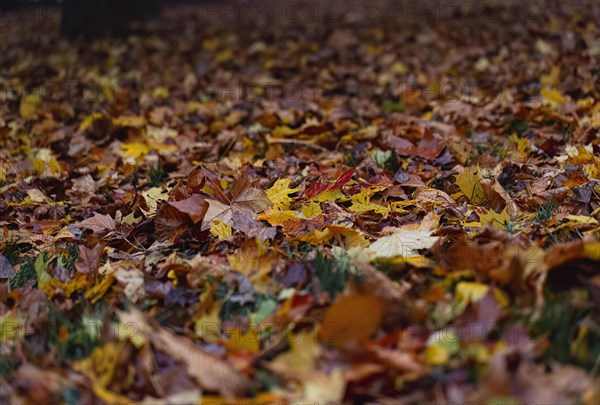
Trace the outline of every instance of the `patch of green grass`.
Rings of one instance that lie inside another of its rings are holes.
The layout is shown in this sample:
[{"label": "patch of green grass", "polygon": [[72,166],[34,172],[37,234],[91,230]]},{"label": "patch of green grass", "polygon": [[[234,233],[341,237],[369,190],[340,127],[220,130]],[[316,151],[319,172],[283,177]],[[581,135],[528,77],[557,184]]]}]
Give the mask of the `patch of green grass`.
[{"label": "patch of green grass", "polygon": [[14,352],[9,354],[3,354],[0,358],[0,378],[5,377],[17,368],[18,364],[18,360]]},{"label": "patch of green grass", "polygon": [[347,283],[351,277],[355,277],[355,273],[351,258],[346,254],[342,254],[334,260],[328,258],[319,250],[316,254],[314,262],[315,269],[321,290],[328,292],[332,298],[335,298],[336,294],[343,291]]},{"label": "patch of green grass", "polygon": [[593,305],[587,296],[587,291],[579,290],[574,290],[554,295],[548,294],[539,318],[530,324],[530,331],[535,339],[544,336],[548,339],[549,345],[542,357],[549,363],[556,361],[574,364],[589,370],[593,369],[600,359],[600,326],[597,319],[593,313]]},{"label": "patch of green grass", "polygon": [[13,266],[18,264],[20,260],[20,256],[24,253],[30,249],[30,245],[24,243],[20,243],[17,241],[9,240],[0,250],[0,252]]},{"label": "patch of green grass", "polygon": [[403,112],[406,108],[405,104],[388,99],[387,99],[382,102],[380,106],[381,110],[385,113],[399,112]]},{"label": "patch of green grass", "polygon": [[548,199],[545,203],[539,206],[536,211],[535,221],[540,223],[548,221],[553,218],[555,210],[557,206],[553,199]]},{"label": "patch of green grass", "polygon": [[58,257],[58,265],[63,267],[67,269],[72,269],[79,256],[78,248],[76,244],[67,244],[66,251],[62,252]]},{"label": "patch of green grass", "polygon": [[22,264],[20,268],[13,276],[9,281],[9,287],[11,290],[15,290],[24,286],[28,281],[36,278],[36,274],[34,265],[35,259],[30,257],[26,262]]},{"label": "patch of green grass", "polygon": [[520,228],[520,224],[517,222],[513,220],[507,220],[509,221],[505,221],[505,223],[503,225],[504,230],[512,234],[514,234],[518,232]]},{"label": "patch of green grass", "polygon": [[157,187],[161,185],[167,178],[167,176],[165,172],[161,166],[156,167],[150,168],[146,175],[148,182],[149,186],[152,187]]},{"label": "patch of green grass", "polygon": [[510,122],[506,130],[506,133],[510,134],[515,133],[520,136],[526,132],[529,128],[529,124],[527,120],[516,120]]},{"label": "patch of green grass", "polygon": [[106,310],[103,304],[99,303],[92,307],[80,305],[75,311],[78,315],[73,319],[69,319],[54,306],[51,307],[51,315],[54,321],[52,330],[50,332],[50,341],[55,342],[56,346],[56,352],[60,358],[70,360],[80,360],[90,355],[93,349],[99,345],[100,341],[100,333]]},{"label": "patch of green grass", "polygon": [[472,161],[475,162],[479,156],[489,151],[493,155],[499,157],[503,159],[507,157],[508,151],[501,143],[493,139],[488,142],[473,142],[472,145],[477,150],[477,154],[471,157]]}]

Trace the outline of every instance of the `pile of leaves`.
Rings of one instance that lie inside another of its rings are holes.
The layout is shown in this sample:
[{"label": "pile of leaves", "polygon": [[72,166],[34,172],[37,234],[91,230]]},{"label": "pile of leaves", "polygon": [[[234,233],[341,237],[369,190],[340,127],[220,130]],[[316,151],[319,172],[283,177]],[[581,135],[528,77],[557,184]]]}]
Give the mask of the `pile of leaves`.
[{"label": "pile of leaves", "polygon": [[0,41],[0,144],[0,401],[26,403],[265,403],[269,402],[496,403],[599,404],[600,352],[600,30],[597,3],[584,1],[542,6],[497,3],[492,10],[470,3],[470,8],[405,10],[394,2],[350,2],[325,10],[319,2],[297,3],[298,20],[279,10],[238,20],[240,8],[215,13],[214,5],[181,6],[168,10],[162,21],[132,28],[128,38],[60,39],[55,20],[36,21],[36,28],[9,24]]}]

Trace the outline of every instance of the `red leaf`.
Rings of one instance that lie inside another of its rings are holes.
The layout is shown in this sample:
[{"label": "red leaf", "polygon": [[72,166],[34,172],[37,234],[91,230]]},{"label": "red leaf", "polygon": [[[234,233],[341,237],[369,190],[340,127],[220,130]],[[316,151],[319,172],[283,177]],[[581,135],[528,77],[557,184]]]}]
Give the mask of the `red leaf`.
[{"label": "red leaf", "polygon": [[328,190],[333,191],[339,189],[349,182],[351,179],[356,169],[357,168],[351,168],[342,172],[335,183],[328,188]]}]

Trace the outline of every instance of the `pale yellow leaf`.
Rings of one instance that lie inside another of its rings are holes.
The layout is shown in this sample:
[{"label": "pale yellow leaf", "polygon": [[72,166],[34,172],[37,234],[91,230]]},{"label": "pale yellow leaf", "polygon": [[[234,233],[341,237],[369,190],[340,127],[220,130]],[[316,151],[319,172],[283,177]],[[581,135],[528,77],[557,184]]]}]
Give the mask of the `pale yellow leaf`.
[{"label": "pale yellow leaf", "polygon": [[419,256],[418,250],[427,249],[433,246],[440,238],[436,236],[431,236],[430,232],[414,230],[402,230],[391,235],[380,238],[370,245],[369,249],[374,252],[378,258],[390,258],[400,256],[406,258]]},{"label": "pale yellow leaf", "polygon": [[216,237],[220,240],[227,238],[232,236],[232,228],[231,224],[227,224],[218,220],[213,220],[210,224],[210,232],[211,236]]}]

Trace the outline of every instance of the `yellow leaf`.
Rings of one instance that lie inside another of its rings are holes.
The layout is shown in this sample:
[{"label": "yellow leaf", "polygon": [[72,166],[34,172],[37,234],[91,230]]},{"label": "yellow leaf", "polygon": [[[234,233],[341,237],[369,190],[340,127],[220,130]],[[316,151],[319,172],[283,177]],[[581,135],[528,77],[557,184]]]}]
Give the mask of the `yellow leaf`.
[{"label": "yellow leaf", "polygon": [[332,233],[332,236],[339,235],[344,236],[344,246],[349,249],[355,247],[368,247],[369,243],[364,234],[352,228],[346,226],[340,225],[331,225],[326,228]]},{"label": "yellow leaf", "polygon": [[308,219],[313,218],[322,214],[323,213],[321,207],[319,203],[314,201],[310,201],[308,204],[304,204],[301,208],[301,212],[304,216],[304,217]]},{"label": "yellow leaf", "polygon": [[374,192],[366,188],[361,188],[361,191],[351,197],[352,206],[349,207],[349,210],[356,213],[362,213],[372,211],[378,214],[385,215],[389,213],[390,209],[389,207],[382,206],[371,202],[370,199]]},{"label": "yellow leaf", "polygon": [[124,152],[124,156],[138,158],[150,152],[150,146],[144,143],[132,142],[133,143],[128,143],[121,145],[121,148]]},{"label": "yellow leaf", "polygon": [[85,118],[81,123],[79,129],[80,131],[84,131],[88,129],[93,123],[96,119],[100,119],[104,116],[100,113],[93,113]]},{"label": "yellow leaf", "polygon": [[585,257],[592,260],[596,260],[596,261],[600,260],[600,242],[588,242],[584,244],[584,250],[583,257]]},{"label": "yellow leaf", "polygon": [[163,86],[159,86],[155,88],[154,87],[152,94],[153,98],[158,99],[164,99],[168,98],[170,93],[168,88]]},{"label": "yellow leaf", "polygon": [[288,196],[300,190],[297,188],[290,188],[290,179],[278,179],[273,186],[265,191],[269,199],[273,204],[274,208],[281,210],[287,210],[292,200],[292,198]]},{"label": "yellow leaf", "polygon": [[219,303],[214,303],[209,312],[195,321],[194,326],[195,335],[208,342],[217,343],[221,337],[221,324],[220,313],[221,307]]},{"label": "yellow leaf", "polygon": [[430,365],[435,366],[443,365],[447,363],[450,357],[448,351],[443,347],[437,344],[433,344],[428,346],[423,353],[425,362]]},{"label": "yellow leaf", "polygon": [[323,192],[322,192],[315,196],[310,200],[318,202],[332,201],[335,201],[339,199],[344,197],[344,195],[340,190],[336,190],[330,191],[331,190],[327,190]]},{"label": "yellow leaf", "polygon": [[342,347],[348,342],[356,340],[366,340],[380,328],[383,317],[383,306],[381,302],[378,298],[368,295],[352,295],[341,297],[328,308],[323,319],[318,335],[320,341],[328,342],[337,347]]},{"label": "yellow leaf", "polygon": [[498,213],[491,208],[486,214],[480,216],[480,221],[482,225],[483,225],[489,222],[494,226],[500,229],[505,229],[506,224],[511,220],[506,208],[500,213]]},{"label": "yellow leaf", "polygon": [[297,212],[288,210],[284,211],[280,211],[274,210],[269,209],[262,213],[257,216],[257,220],[264,220],[268,222],[273,226],[277,226],[281,225],[290,220],[298,219]]},{"label": "yellow leaf", "polygon": [[110,342],[103,346],[94,348],[90,356],[73,364],[73,369],[78,372],[84,375],[91,380],[94,393],[100,398],[107,403],[129,403],[130,399],[110,391],[109,386],[114,379],[115,375],[119,367],[119,360],[123,354],[125,347],[123,343],[119,342]]},{"label": "yellow leaf", "polygon": [[216,61],[220,63],[226,62],[227,61],[233,59],[233,53],[231,49],[229,48],[225,48],[218,53],[216,57]]},{"label": "yellow leaf", "polygon": [[231,236],[232,236],[232,228],[231,224],[225,224],[224,222],[217,220],[213,220],[210,225],[210,232],[211,236],[216,237],[220,240],[222,240]]},{"label": "yellow leaf", "polygon": [[288,335],[288,342],[290,346],[290,350],[280,355],[269,364],[269,368],[286,378],[293,377],[301,381],[309,377],[314,373],[316,362],[320,349],[316,342],[315,336],[310,332],[301,332],[296,335]]},{"label": "yellow leaf", "polygon": [[178,149],[176,145],[158,142],[156,142],[150,139],[148,147],[149,149],[157,151],[160,155],[165,156],[173,153],[177,151]]},{"label": "yellow leaf", "polygon": [[470,167],[465,169],[462,173],[456,175],[456,183],[459,187],[462,193],[474,204],[482,204],[486,201],[484,189],[481,184],[482,178],[479,172],[479,167]]},{"label": "yellow leaf", "polygon": [[598,224],[598,221],[594,218],[589,216],[579,215],[569,215],[565,218],[570,222],[572,222],[578,224],[590,224],[594,225]]},{"label": "yellow leaf", "polygon": [[146,125],[146,118],[139,116],[120,116],[112,120],[113,125],[120,127],[127,127],[140,128]]},{"label": "yellow leaf", "polygon": [[297,129],[292,129],[287,126],[278,126],[272,130],[272,135],[277,138],[284,138],[297,135],[298,131]]},{"label": "yellow leaf", "polygon": [[19,109],[20,116],[25,119],[29,119],[34,117],[36,113],[41,107],[41,98],[39,94],[30,94],[22,98]]},{"label": "yellow leaf", "polygon": [[565,100],[564,96],[558,91],[554,89],[546,88],[541,89],[541,94],[545,102],[550,105],[556,107],[560,105],[564,104]]},{"label": "yellow leaf", "polygon": [[456,284],[456,297],[459,302],[465,305],[469,303],[475,303],[479,301],[485,297],[489,290],[489,286],[481,283],[473,282],[467,282],[463,281]]},{"label": "yellow leaf", "polygon": [[129,225],[134,225],[139,223],[142,219],[141,215],[139,218],[136,218],[135,216],[135,212],[132,211],[131,213],[124,217],[123,218],[121,221],[121,223]]},{"label": "yellow leaf", "polygon": [[247,351],[252,353],[256,353],[260,351],[260,338],[256,327],[251,325],[244,331],[239,328],[234,328],[228,331],[229,339],[224,342],[225,346],[231,351],[235,352],[242,351]]},{"label": "yellow leaf", "polygon": [[19,335],[24,321],[18,317],[18,315],[8,312],[1,316],[0,317],[0,342],[6,342],[20,336]]},{"label": "yellow leaf", "polygon": [[112,284],[114,280],[114,277],[111,273],[107,276],[102,278],[99,282],[97,281],[95,285],[85,291],[84,296],[87,300],[94,304],[100,299],[101,299],[108,289]]},{"label": "yellow leaf", "polygon": [[168,192],[163,191],[161,187],[154,187],[142,193],[142,194],[147,204],[149,209],[147,211],[142,209],[145,215],[151,215],[155,214],[158,206],[158,201],[167,200],[168,198]]}]

